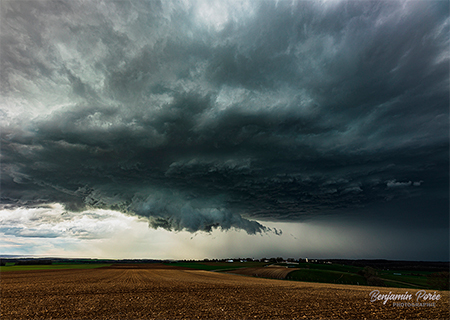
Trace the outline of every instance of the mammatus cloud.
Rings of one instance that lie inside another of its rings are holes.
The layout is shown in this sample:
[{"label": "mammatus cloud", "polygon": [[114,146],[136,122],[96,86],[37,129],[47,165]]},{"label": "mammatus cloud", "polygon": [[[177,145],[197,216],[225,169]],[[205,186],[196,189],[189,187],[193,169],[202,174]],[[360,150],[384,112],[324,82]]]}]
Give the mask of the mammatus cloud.
[{"label": "mammatus cloud", "polygon": [[[257,2],[148,2],[2,1],[1,53],[2,131],[2,206],[10,208],[39,206],[59,202],[72,212],[95,208],[112,209],[147,217],[151,227],[190,231],[238,228],[252,234],[268,230],[257,221],[297,221],[323,214],[340,214],[376,205],[414,199],[441,204],[431,213],[440,224],[448,212],[448,44],[449,19],[447,2],[304,2],[271,1]],[[411,213],[400,208],[395,214],[400,218]]]}]

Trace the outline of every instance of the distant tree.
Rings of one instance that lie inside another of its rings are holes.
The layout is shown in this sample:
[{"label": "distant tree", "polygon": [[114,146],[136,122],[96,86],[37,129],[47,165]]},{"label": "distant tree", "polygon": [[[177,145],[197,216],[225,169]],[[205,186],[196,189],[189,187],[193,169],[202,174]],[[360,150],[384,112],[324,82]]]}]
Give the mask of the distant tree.
[{"label": "distant tree", "polygon": [[373,286],[385,286],[385,285],[384,281],[380,278],[375,276],[370,277],[366,278],[367,282],[368,285]]},{"label": "distant tree", "polygon": [[433,289],[442,290],[450,290],[450,285],[449,272],[437,272],[431,274],[427,276],[427,285]]},{"label": "distant tree", "polygon": [[369,266],[367,266],[362,269],[363,270],[358,271],[358,275],[359,274],[367,278],[370,277],[376,276],[377,274],[377,270]]},{"label": "distant tree", "polygon": [[377,270],[369,266],[366,266],[361,270],[357,273],[365,277],[368,285],[375,286],[385,286],[385,284],[381,278],[377,277],[378,273]]}]

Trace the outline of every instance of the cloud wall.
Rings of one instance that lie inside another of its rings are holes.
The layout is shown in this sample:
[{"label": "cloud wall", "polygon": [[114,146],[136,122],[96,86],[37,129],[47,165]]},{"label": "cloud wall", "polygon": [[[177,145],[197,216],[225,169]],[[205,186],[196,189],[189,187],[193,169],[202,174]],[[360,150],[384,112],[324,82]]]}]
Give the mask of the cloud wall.
[{"label": "cloud wall", "polygon": [[448,178],[449,32],[448,3],[444,1],[394,1],[390,2],[310,1],[2,1],[1,6],[1,101],[2,207],[7,208],[32,208],[52,203],[62,203],[70,213],[92,208],[111,209],[148,218],[150,227],[190,231],[238,228],[253,234],[265,231],[264,221],[301,221],[325,214],[342,215],[345,211],[387,204],[399,208],[393,214],[399,219],[410,216],[413,223],[420,225],[418,209],[407,210],[399,204],[409,200],[438,204],[429,214],[439,226],[448,217]]}]

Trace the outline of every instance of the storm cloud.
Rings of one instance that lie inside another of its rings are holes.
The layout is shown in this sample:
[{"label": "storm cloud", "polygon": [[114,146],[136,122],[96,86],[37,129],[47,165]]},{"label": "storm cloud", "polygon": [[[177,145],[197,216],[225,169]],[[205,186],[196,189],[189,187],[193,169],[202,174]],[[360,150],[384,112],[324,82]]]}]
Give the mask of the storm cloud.
[{"label": "storm cloud", "polygon": [[269,230],[258,221],[302,221],[325,215],[338,216],[350,212],[368,216],[380,208],[394,220],[408,219],[410,224],[421,225],[420,215],[426,214],[432,227],[448,225],[449,126],[448,121],[449,91],[449,4],[445,1],[292,1],[1,1],[1,102],[2,208],[32,208],[60,202],[70,213],[92,208],[111,209],[148,218],[150,227],[190,231],[238,228],[253,234]]}]

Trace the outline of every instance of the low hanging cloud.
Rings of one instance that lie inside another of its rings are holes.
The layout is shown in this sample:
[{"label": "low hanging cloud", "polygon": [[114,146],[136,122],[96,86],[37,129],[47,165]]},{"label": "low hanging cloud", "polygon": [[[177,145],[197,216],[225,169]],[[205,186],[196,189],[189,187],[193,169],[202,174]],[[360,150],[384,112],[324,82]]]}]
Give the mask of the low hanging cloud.
[{"label": "low hanging cloud", "polygon": [[227,230],[233,227],[239,229],[245,230],[250,234],[254,234],[258,232],[271,230],[254,221],[250,221],[241,217],[241,216],[224,209],[216,204],[208,207],[202,202],[196,205],[188,201],[180,202],[179,197],[169,197],[166,195],[156,193],[152,193],[148,198],[131,204],[132,211],[141,216],[146,216],[150,218],[150,226],[156,229],[159,227],[169,230],[179,231],[184,230],[195,232],[199,230],[209,232],[214,228],[220,227],[223,230]]},{"label": "low hanging cloud", "polygon": [[[269,230],[257,221],[297,221],[323,214],[335,214],[397,200],[414,199],[443,203],[432,214],[439,218],[448,213],[448,37],[449,23],[447,2],[310,2],[242,1],[140,2],[12,1],[2,3],[1,57],[2,203],[3,208],[32,207],[59,202],[72,212],[95,208],[112,209],[149,218],[150,227],[190,231],[238,228],[252,234]],[[398,217],[407,214],[398,209]]]}]

